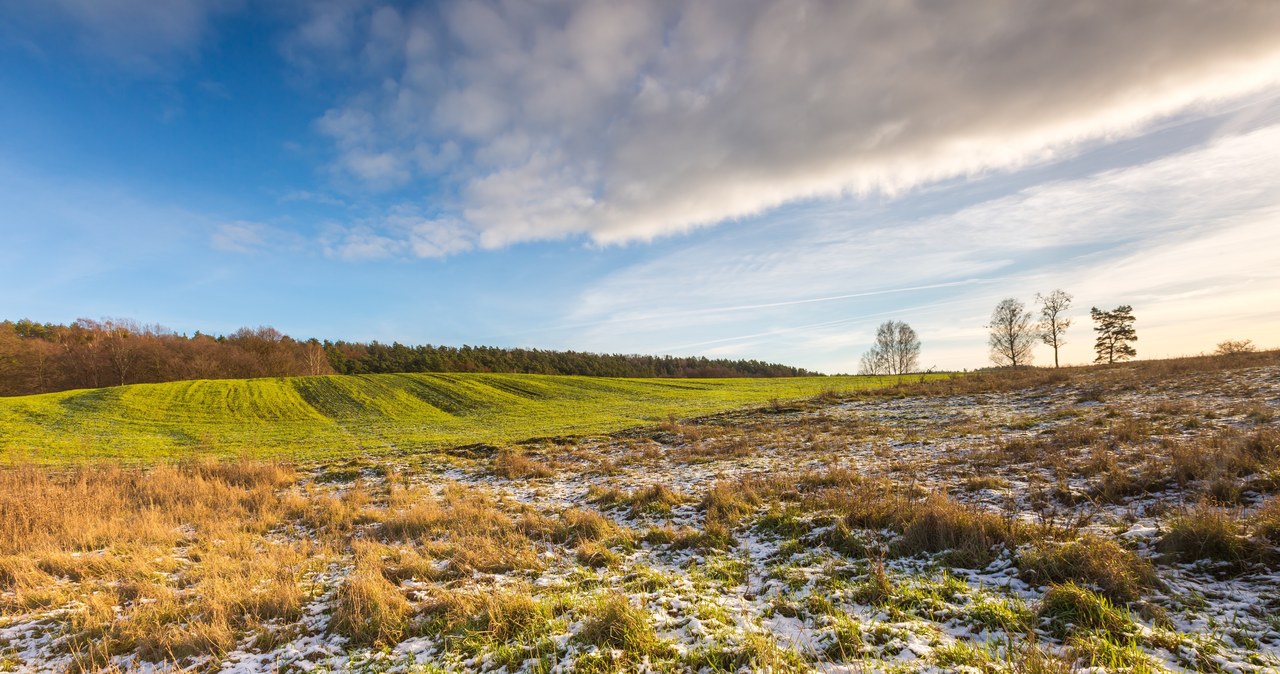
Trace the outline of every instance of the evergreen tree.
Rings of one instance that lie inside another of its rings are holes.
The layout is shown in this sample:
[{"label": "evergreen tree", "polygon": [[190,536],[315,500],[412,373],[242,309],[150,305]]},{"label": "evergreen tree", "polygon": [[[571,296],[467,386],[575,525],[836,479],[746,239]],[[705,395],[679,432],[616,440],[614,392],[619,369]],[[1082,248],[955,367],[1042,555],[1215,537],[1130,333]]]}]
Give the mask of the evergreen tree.
[{"label": "evergreen tree", "polygon": [[1095,307],[1091,308],[1091,315],[1095,323],[1094,331],[1098,333],[1095,343],[1096,363],[1106,363],[1110,364],[1136,356],[1136,351],[1130,344],[1138,340],[1133,325],[1135,320],[1131,305],[1122,305],[1111,311],[1102,311]]}]

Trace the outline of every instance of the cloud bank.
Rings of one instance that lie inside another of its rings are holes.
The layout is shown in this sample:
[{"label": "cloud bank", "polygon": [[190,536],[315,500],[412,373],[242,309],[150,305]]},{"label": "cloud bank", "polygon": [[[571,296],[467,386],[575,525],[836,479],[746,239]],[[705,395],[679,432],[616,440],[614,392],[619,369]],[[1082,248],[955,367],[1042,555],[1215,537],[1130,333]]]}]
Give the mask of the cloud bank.
[{"label": "cloud bank", "polygon": [[805,198],[871,194],[897,195],[923,183],[1040,162],[1088,142],[1135,133],[1152,120],[1273,86],[1280,80],[1280,4],[1239,0],[1083,0],[1072,2],[877,3],[731,0],[530,3],[514,1],[457,2],[413,10],[370,3],[319,3],[284,44],[289,59],[350,76],[353,92],[316,121],[316,131],[331,139],[336,171],[370,190],[430,191],[429,227],[398,222],[341,233],[375,244],[366,250],[436,255],[527,241],[581,237],[603,244],[652,238],[748,216]]},{"label": "cloud bank", "polygon": [[985,320],[999,298],[1015,296],[1030,304],[1035,294],[1062,287],[1076,296],[1076,327],[1068,337],[1067,363],[1090,360],[1088,307],[1131,304],[1139,311],[1140,352],[1148,356],[1196,353],[1244,329],[1262,343],[1280,324],[1274,300],[1280,280],[1275,251],[1280,249],[1280,124],[1239,135],[1221,137],[1202,146],[1144,164],[1040,184],[952,212],[901,222],[895,217],[864,216],[853,226],[847,203],[815,203],[743,224],[740,234],[677,248],[667,255],[613,273],[580,294],[566,320],[587,348],[669,344],[669,351],[712,353],[707,346],[736,347],[743,353],[782,353],[803,366],[835,371],[852,369],[857,352],[869,345],[875,324],[889,318],[909,321],[925,338],[929,364],[959,368],[981,363]]}]

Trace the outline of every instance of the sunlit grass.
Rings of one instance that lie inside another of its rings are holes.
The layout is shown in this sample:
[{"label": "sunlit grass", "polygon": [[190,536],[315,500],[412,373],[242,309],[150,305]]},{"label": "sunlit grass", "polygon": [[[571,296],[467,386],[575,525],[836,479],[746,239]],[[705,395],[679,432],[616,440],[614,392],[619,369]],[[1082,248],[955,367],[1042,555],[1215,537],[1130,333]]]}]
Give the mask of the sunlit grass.
[{"label": "sunlit grass", "polygon": [[89,459],[149,460],[200,455],[317,458],[418,451],[477,443],[506,443],[537,437],[607,433],[644,424],[838,392],[861,390],[895,384],[897,379],[877,377],[822,377],[755,379],[620,379],[535,375],[477,374],[391,374],[177,382],[139,385],[0,399],[0,456],[9,461],[52,463]]}]

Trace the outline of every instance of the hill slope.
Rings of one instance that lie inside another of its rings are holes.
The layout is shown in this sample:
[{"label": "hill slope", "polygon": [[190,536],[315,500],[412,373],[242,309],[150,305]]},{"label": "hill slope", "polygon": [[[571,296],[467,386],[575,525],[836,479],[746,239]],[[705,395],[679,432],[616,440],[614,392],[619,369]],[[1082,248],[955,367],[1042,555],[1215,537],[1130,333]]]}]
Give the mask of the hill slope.
[{"label": "hill slope", "polygon": [[48,462],[102,458],[142,460],[203,454],[224,455],[241,453],[299,458],[431,449],[481,442],[510,442],[532,437],[607,432],[678,416],[706,414],[783,399],[813,396],[825,390],[844,391],[890,384],[891,377],[818,377],[762,379],[617,379],[540,375],[469,374],[384,374],[171,382],[74,391],[0,399],[0,449],[5,460]]}]

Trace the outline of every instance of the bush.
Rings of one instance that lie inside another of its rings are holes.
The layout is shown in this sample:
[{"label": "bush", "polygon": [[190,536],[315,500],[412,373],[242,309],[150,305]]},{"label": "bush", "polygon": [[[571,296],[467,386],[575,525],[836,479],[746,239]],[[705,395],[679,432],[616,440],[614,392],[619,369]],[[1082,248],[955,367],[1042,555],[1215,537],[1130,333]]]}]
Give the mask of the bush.
[{"label": "bush", "polygon": [[1215,355],[1226,356],[1250,353],[1257,351],[1256,347],[1251,340],[1246,339],[1244,340],[1225,340],[1217,344],[1215,351]]}]

